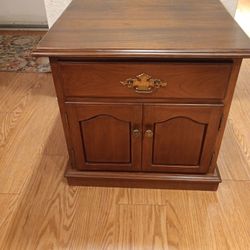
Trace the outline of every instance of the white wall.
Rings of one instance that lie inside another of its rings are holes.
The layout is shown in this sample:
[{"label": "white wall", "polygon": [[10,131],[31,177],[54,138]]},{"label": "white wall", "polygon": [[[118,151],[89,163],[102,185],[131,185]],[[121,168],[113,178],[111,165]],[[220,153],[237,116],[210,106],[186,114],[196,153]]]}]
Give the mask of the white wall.
[{"label": "white wall", "polygon": [[224,5],[232,16],[235,16],[236,11],[238,3],[238,0],[220,0]]},{"label": "white wall", "polygon": [[47,18],[45,8],[44,0],[0,0],[0,24],[25,24],[42,25],[47,24]]},{"label": "white wall", "polygon": [[72,0],[44,0],[47,14],[48,22],[49,27],[51,27],[58,18],[62,13],[71,1]]}]

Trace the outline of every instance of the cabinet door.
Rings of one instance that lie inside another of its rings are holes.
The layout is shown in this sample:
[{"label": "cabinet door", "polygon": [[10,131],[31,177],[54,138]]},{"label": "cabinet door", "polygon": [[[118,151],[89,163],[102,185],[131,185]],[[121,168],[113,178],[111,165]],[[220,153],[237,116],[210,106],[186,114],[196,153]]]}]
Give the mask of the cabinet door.
[{"label": "cabinet door", "polygon": [[144,171],[179,172],[196,173],[204,173],[208,170],[213,154],[213,150],[219,127],[222,111],[222,106],[205,106],[183,105],[145,105],[143,123],[143,152],[142,167]]},{"label": "cabinet door", "polygon": [[133,171],[140,170],[141,166],[141,139],[142,117],[142,105],[120,104],[66,104],[69,127],[74,156],[73,166],[80,170],[102,170],[125,171]]}]

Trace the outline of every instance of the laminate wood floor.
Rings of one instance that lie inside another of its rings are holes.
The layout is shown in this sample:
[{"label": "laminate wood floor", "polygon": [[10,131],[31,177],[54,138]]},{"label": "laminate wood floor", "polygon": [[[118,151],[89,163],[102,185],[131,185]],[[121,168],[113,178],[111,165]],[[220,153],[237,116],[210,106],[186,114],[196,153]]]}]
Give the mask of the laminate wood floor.
[{"label": "laminate wood floor", "polygon": [[68,157],[51,74],[35,73],[16,73],[0,72],[0,250],[62,249],[87,250],[109,249],[114,250],[188,249],[193,250],[210,249],[227,250],[250,250],[250,81],[250,59],[243,62],[224,137],[218,163],[223,180],[217,192],[113,188],[81,187],[69,187],[63,176]]},{"label": "laminate wood floor", "polygon": [[0,249],[22,249],[26,250],[41,249],[152,249],[250,249],[250,103],[250,87],[249,83],[250,69],[250,60],[244,60],[240,74],[219,158],[219,165],[223,180],[217,192],[134,189],[82,187],[69,187],[63,176],[68,157],[54,89],[51,74],[16,73],[0,72],[0,232]]}]

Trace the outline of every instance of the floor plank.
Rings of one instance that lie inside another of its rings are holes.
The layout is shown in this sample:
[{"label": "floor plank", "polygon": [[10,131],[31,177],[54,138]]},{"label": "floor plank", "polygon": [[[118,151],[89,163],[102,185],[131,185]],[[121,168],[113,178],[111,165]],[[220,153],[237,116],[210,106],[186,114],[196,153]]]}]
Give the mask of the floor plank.
[{"label": "floor plank", "polygon": [[[224,181],[218,192],[197,192],[189,191],[124,189],[116,188],[90,188],[85,187],[73,188],[68,186],[63,179],[63,170],[66,163],[65,158],[58,156],[44,156],[39,166],[39,170],[33,175],[14,219],[3,243],[4,249],[136,249],[231,249],[250,249],[250,221],[249,217],[250,201],[245,197],[250,197],[250,181]],[[154,196],[160,195],[159,199],[155,202],[148,203],[154,191]],[[125,203],[124,193],[128,191],[130,197]],[[140,197],[143,192],[144,198]]]},{"label": "floor plank", "polygon": [[0,245],[6,235],[7,230],[9,229],[10,223],[12,220],[16,210],[18,206],[18,195],[12,194],[1,194],[0,192],[0,212],[1,210],[0,217]]},{"label": "floor plank", "polygon": [[[52,83],[51,75],[47,74],[40,74],[20,73],[17,77],[20,81],[20,86],[17,87],[18,91],[13,91],[13,86],[18,85],[18,81],[14,81],[10,80],[9,85],[10,91],[5,91],[8,93],[5,97],[6,102],[2,101],[1,105],[6,107],[7,112],[0,114],[0,183],[0,193],[19,193],[27,182],[32,172],[35,171],[36,162],[39,162],[42,155],[46,149],[47,142],[58,130],[58,124],[60,124],[59,111]],[[63,134],[61,134],[56,145],[62,145],[58,149],[58,154],[62,153],[67,156]],[[30,85],[26,89],[26,83],[25,79],[32,80]],[[37,88],[31,88],[32,84],[36,84]],[[55,148],[53,152],[55,155],[57,149]]]},{"label": "floor plank", "polygon": [[28,184],[23,191],[23,195],[19,206],[14,219],[6,237],[1,246],[0,249],[62,249],[67,246],[72,235],[73,219],[76,211],[75,202],[77,195],[77,189],[69,187],[65,182],[63,177],[64,169],[67,163],[67,158],[60,156],[43,156],[37,167],[37,171],[33,172],[33,173]]},{"label": "floor plank", "polygon": [[55,93],[51,74],[41,73],[21,73],[1,72],[0,75],[2,75],[0,78],[0,112],[24,112],[36,107],[42,101],[44,106],[50,99],[55,99]]}]

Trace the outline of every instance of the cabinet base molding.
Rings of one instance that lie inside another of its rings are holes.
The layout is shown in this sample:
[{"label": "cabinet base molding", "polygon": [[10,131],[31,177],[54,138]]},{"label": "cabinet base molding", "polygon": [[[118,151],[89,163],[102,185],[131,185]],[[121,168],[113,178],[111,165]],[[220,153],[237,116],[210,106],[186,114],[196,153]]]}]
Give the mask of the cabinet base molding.
[{"label": "cabinet base molding", "polygon": [[65,171],[65,177],[67,178],[69,185],[80,186],[89,186],[112,187],[120,187],[143,188],[175,189],[198,190],[216,191],[221,180],[218,168],[216,168],[214,174],[183,174],[163,173],[159,173],[131,172],[124,172],[90,171],[79,171],[69,168]]}]

